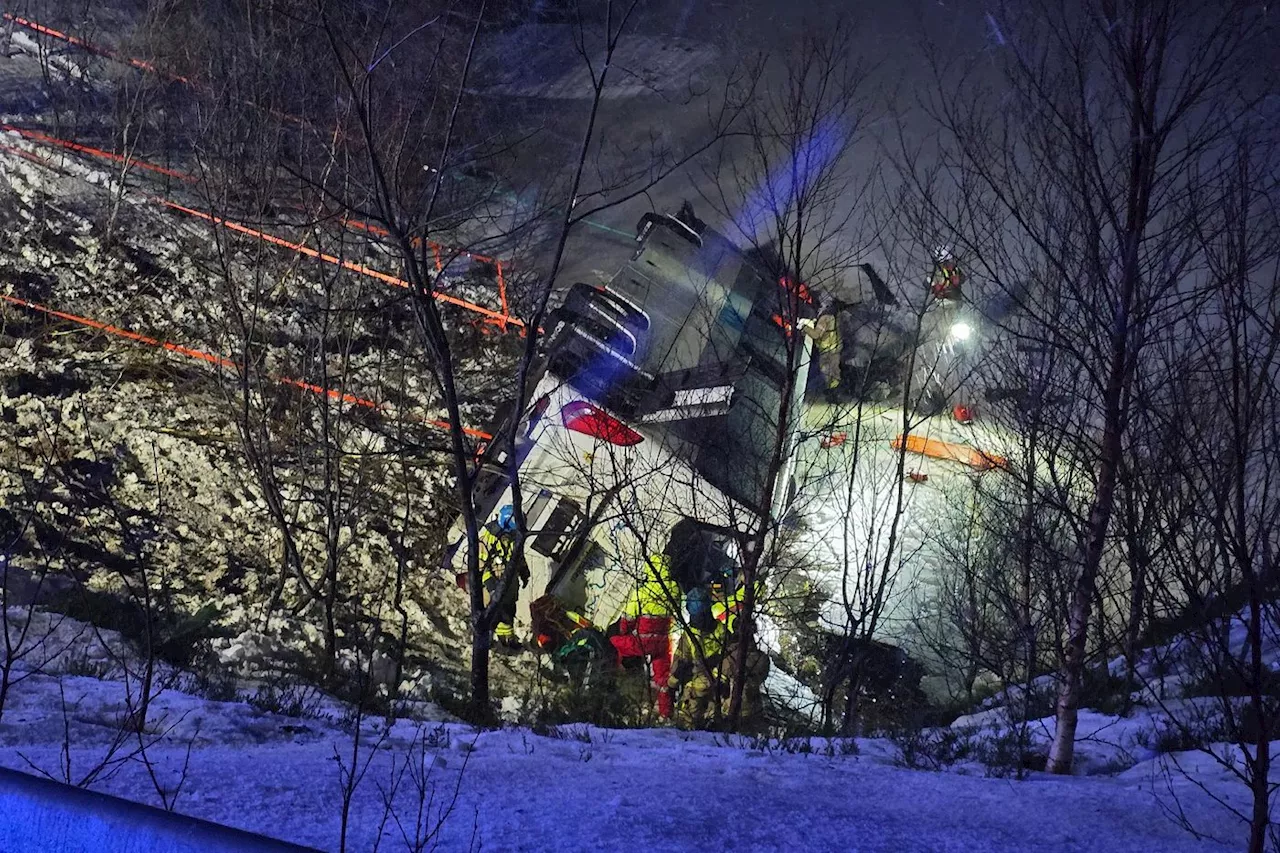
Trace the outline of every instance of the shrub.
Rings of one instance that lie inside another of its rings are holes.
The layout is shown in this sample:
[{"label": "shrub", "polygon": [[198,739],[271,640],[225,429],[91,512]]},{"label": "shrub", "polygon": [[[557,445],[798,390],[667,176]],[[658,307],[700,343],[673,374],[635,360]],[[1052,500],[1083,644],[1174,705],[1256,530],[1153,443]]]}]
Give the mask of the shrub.
[{"label": "shrub", "polygon": [[193,614],[176,614],[170,625],[164,627],[156,647],[157,657],[179,666],[188,666],[201,660],[208,654],[211,640],[219,636],[225,636],[228,632],[215,624],[220,612],[214,605],[205,605]]},{"label": "shrub", "polygon": [[841,757],[856,756],[860,754],[860,749],[855,738],[826,738],[822,753],[827,757]]},{"label": "shrub", "polygon": [[322,695],[318,689],[312,686],[294,682],[265,682],[254,691],[243,696],[243,700],[251,706],[264,712],[297,718],[319,719],[323,716],[321,712]]},{"label": "shrub", "polygon": [[217,666],[199,668],[182,676],[180,691],[211,701],[223,702],[236,700],[238,694],[236,678],[233,674]]},{"label": "shrub", "polygon": [[[141,646],[145,639],[148,626],[148,612],[135,601],[108,593],[81,588],[68,588],[55,591],[42,604],[49,610],[102,629],[116,631],[136,645]],[[151,627],[155,657],[179,667],[188,667],[201,662],[208,652],[210,640],[229,633],[216,625],[219,614],[214,605],[206,605],[194,613],[173,612],[169,613],[154,612],[151,618]]]},{"label": "shrub", "polygon": [[113,666],[109,661],[91,658],[85,653],[65,656],[62,666],[62,672],[69,676],[80,676],[101,679],[105,678],[112,672]]},{"label": "shrub", "polygon": [[1141,733],[1138,740],[1142,745],[1158,753],[1166,753],[1205,749],[1212,743],[1229,742],[1237,738],[1240,732],[1233,732],[1232,727],[1221,713],[1215,710],[1201,712],[1191,719],[1169,720],[1158,721],[1153,727]]},{"label": "shrub", "polygon": [[[1189,697],[1247,697],[1251,695],[1253,686],[1249,681],[1244,667],[1225,665],[1212,670],[1205,666],[1191,678],[1184,679],[1182,685],[1183,695]],[[1265,696],[1280,696],[1280,672],[1264,670],[1262,676],[1261,693]]]},{"label": "shrub", "polygon": [[1047,755],[1032,743],[1025,729],[1021,727],[1011,727],[977,740],[976,756],[983,765],[987,776],[1001,778],[1012,776],[1021,780],[1029,770],[1042,771],[1047,764]]},{"label": "shrub", "polygon": [[574,740],[584,744],[591,744],[593,740],[589,727],[585,725],[553,725],[542,723],[535,723],[529,727],[533,734],[551,739],[566,740]]},{"label": "shrub", "polygon": [[907,727],[889,735],[889,739],[899,750],[898,764],[913,769],[924,769],[939,770],[966,759],[974,753],[973,733],[964,729]]},{"label": "shrub", "polygon": [[539,669],[527,685],[521,697],[522,721],[532,725],[545,727],[577,722],[584,722],[607,728],[626,728],[645,724],[655,705],[648,680],[643,673],[601,673],[592,681],[580,683],[560,672],[549,673]]},{"label": "shrub", "polygon": [[1009,715],[1011,719],[1021,719],[1034,720],[1055,715],[1057,697],[1056,682],[1051,682],[1047,685],[1038,685],[1033,683],[1028,690],[1024,685],[1015,697],[1010,699],[1008,706]]},{"label": "shrub", "polygon": [[791,737],[783,739],[779,742],[778,746],[781,751],[788,754],[800,754],[807,755],[814,752],[811,739],[807,737]]}]

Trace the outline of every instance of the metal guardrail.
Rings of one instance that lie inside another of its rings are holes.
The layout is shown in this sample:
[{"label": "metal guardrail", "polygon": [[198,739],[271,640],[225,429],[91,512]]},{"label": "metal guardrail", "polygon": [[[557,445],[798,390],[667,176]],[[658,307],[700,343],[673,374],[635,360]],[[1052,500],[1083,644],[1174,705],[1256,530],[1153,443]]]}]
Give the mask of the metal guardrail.
[{"label": "metal guardrail", "polygon": [[0,850],[4,853],[188,853],[316,853],[314,848],[304,847],[202,820],[0,767]]}]

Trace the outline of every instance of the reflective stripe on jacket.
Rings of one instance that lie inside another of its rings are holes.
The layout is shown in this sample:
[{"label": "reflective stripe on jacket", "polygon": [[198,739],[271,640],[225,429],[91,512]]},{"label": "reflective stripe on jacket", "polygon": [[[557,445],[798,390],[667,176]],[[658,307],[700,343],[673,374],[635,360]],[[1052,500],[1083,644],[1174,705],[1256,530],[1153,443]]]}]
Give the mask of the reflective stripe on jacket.
[{"label": "reflective stripe on jacket", "polygon": [[[712,615],[716,621],[724,625],[731,634],[736,626],[736,617],[744,605],[745,587],[739,585],[728,596],[723,599],[714,600],[711,609]],[[763,582],[757,580],[755,584],[755,599],[757,606],[762,599],[764,591]]]},{"label": "reflective stripe on jacket", "polygon": [[497,535],[486,526],[480,530],[480,544],[479,553],[482,572],[482,582],[487,584],[496,579],[497,570],[505,567],[509,563],[513,553],[514,541],[511,537]]}]

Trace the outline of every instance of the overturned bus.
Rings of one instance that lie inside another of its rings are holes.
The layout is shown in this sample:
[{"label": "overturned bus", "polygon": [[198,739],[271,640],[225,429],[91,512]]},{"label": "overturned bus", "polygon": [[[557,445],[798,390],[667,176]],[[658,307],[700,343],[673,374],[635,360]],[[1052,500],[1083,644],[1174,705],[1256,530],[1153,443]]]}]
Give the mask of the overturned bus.
[{"label": "overturned bus", "polygon": [[[684,591],[712,582],[731,582],[750,532],[780,520],[788,495],[812,344],[787,323],[788,281],[770,277],[720,234],[673,216],[648,214],[637,228],[638,251],[605,287],[574,284],[547,325],[545,345],[529,407],[520,416],[515,449],[527,531],[525,555],[531,578],[517,612],[517,624],[529,624],[529,602],[548,592],[561,597],[598,626],[610,623],[643,573],[647,555],[664,551],[672,557],[672,575]],[[474,498],[482,524],[512,502],[511,466],[502,447],[492,446],[483,455]],[[461,521],[452,530],[454,568],[466,566]]]}]

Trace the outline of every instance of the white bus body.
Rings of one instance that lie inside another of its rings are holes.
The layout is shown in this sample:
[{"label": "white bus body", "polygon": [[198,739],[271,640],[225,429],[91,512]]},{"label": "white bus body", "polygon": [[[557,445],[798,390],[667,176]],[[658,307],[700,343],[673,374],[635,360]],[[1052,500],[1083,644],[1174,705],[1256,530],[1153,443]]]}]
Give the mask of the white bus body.
[{"label": "white bus body", "polygon": [[[691,573],[733,574],[740,545],[751,531],[778,522],[787,500],[811,348],[806,335],[789,331],[778,312],[787,291],[767,279],[723,238],[705,231],[691,236],[685,224],[652,215],[640,224],[640,250],[605,289],[576,285],[548,330],[548,357],[518,432],[516,450],[527,534],[525,555],[531,576],[528,590],[522,592],[516,621],[528,624],[530,601],[551,592],[579,607],[598,626],[610,623],[643,573],[648,555],[672,549],[677,579],[686,588],[706,580]],[[475,492],[482,523],[513,501],[505,453],[493,447],[483,461]],[[779,417],[787,419],[780,471],[772,462]],[[465,547],[455,546],[454,568],[465,567]],[[453,542],[462,541],[460,521],[450,534]],[[784,413],[782,402],[789,392],[790,408]]]}]

